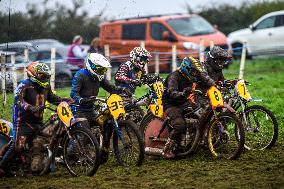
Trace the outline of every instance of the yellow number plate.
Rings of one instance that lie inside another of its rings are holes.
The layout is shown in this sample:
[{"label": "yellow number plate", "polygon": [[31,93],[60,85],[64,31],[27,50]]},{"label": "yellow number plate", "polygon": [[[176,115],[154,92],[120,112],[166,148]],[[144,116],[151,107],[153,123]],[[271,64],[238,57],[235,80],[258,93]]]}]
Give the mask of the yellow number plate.
[{"label": "yellow number plate", "polygon": [[0,120],[0,132],[5,134],[5,135],[9,136],[10,130],[10,128],[7,122],[3,120]]},{"label": "yellow number plate", "polygon": [[163,117],[163,106],[161,105],[156,105],[152,104],[151,106],[150,104],[150,110],[152,113],[154,115],[161,118]]},{"label": "yellow number plate", "polygon": [[73,119],[74,117],[69,106],[67,102],[62,102],[58,105],[57,112],[57,113],[60,119],[66,126],[70,126],[70,122],[72,118]]},{"label": "yellow number plate", "polygon": [[244,80],[239,80],[236,85],[236,89],[240,97],[244,98],[246,100],[250,100],[251,98],[251,96],[247,89],[246,84],[245,86]]},{"label": "yellow number plate", "polygon": [[153,85],[155,92],[158,98],[162,98],[163,93],[164,91],[164,87],[162,82],[155,82]]},{"label": "yellow number plate", "polygon": [[121,116],[125,114],[125,110],[123,105],[123,101],[121,97],[122,96],[120,96],[116,94],[113,94],[108,98],[107,103],[107,104],[109,108],[111,115],[115,118],[113,119],[117,119]]},{"label": "yellow number plate", "polygon": [[210,87],[210,88],[207,93],[209,97],[212,108],[215,109],[217,107],[223,107],[224,103],[223,105],[223,101],[221,93],[215,86],[214,86]]}]

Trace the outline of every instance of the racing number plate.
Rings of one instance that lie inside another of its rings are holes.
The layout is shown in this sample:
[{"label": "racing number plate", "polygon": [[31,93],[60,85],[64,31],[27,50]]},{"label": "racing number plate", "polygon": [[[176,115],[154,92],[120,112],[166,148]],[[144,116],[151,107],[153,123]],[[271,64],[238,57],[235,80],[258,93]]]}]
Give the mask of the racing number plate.
[{"label": "racing number plate", "polygon": [[71,111],[70,107],[67,102],[62,102],[58,105],[57,112],[57,113],[60,119],[66,126],[70,126],[70,123],[71,119],[75,118],[74,117]]},{"label": "racing number plate", "polygon": [[210,87],[210,88],[207,93],[209,97],[212,108],[215,109],[217,107],[223,107],[224,104],[223,101],[221,93],[215,86],[214,86]]},{"label": "racing number plate", "polygon": [[0,120],[0,132],[8,136],[9,136],[10,130],[10,128],[7,123],[3,122]]},{"label": "racing number plate", "polygon": [[115,118],[113,119],[118,119],[119,116],[120,118],[120,116],[125,114],[125,110],[123,105],[123,101],[121,97],[122,96],[120,96],[116,94],[112,94],[107,100],[107,104],[109,108],[111,115]]},{"label": "racing number plate", "polygon": [[153,85],[153,87],[158,98],[162,98],[163,93],[164,89],[163,83],[161,82],[155,82]]},{"label": "racing number plate", "polygon": [[244,80],[239,80],[236,85],[236,89],[240,97],[241,97],[246,100],[250,100],[251,98],[251,96],[247,89],[246,84],[245,86]]},{"label": "racing number plate", "polygon": [[163,117],[163,106],[162,105],[158,105],[152,104],[151,106],[150,104],[150,109],[153,115],[154,115],[161,118]]}]

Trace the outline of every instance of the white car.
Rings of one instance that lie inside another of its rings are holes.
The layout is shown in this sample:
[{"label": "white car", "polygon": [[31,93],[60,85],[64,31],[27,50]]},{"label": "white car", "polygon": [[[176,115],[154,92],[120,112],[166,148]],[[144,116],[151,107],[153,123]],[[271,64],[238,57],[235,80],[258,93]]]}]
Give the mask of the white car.
[{"label": "white car", "polygon": [[264,55],[279,55],[284,54],[284,10],[272,12],[265,15],[260,18],[252,24],[248,28],[240,30],[233,32],[228,35],[228,42],[232,49],[234,57],[239,57],[241,54],[243,43],[247,41],[247,51],[249,56]]}]

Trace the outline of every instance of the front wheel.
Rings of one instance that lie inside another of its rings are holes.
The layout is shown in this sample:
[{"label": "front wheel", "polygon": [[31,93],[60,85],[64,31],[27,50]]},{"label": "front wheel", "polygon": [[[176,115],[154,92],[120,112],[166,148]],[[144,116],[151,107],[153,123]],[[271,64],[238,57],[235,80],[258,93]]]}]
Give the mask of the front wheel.
[{"label": "front wheel", "polygon": [[66,164],[66,166],[71,175],[76,176],[93,176],[97,171],[100,164],[100,152],[99,145],[95,137],[90,130],[85,128],[79,127],[74,127],[70,132],[71,138],[66,134],[64,138],[63,145],[63,158]]},{"label": "front wheel", "polygon": [[207,136],[208,146],[210,151],[213,156],[213,157],[231,159],[237,159],[240,155],[243,150],[244,146],[245,138],[244,133],[244,129],[241,122],[236,115],[229,112],[225,112],[218,115],[218,117],[212,120],[209,124]]},{"label": "front wheel", "polygon": [[119,130],[118,132],[114,132],[113,139],[113,147],[116,158],[119,165],[127,166],[131,166],[135,165],[138,166],[142,165],[144,158],[145,153],[144,150],[144,144],[140,133],[138,129],[137,130],[138,126],[132,121],[128,120],[118,121]]},{"label": "front wheel", "polygon": [[253,106],[246,107],[244,111],[245,118],[242,114],[241,117],[242,119],[244,124],[245,132],[246,137],[245,148],[249,150],[258,150],[269,149],[276,143],[278,136],[278,124],[276,119],[274,115],[271,111],[264,107],[259,105],[251,105]]}]

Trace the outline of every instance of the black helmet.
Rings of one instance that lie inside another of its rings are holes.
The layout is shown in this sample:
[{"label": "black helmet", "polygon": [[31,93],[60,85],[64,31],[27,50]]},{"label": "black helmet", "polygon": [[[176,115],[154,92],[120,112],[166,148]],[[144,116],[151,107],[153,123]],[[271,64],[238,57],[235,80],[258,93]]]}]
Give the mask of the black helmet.
[{"label": "black helmet", "polygon": [[214,70],[222,70],[225,64],[231,57],[226,50],[225,50],[218,46],[214,46],[207,54],[206,59],[206,63],[210,65]]}]

